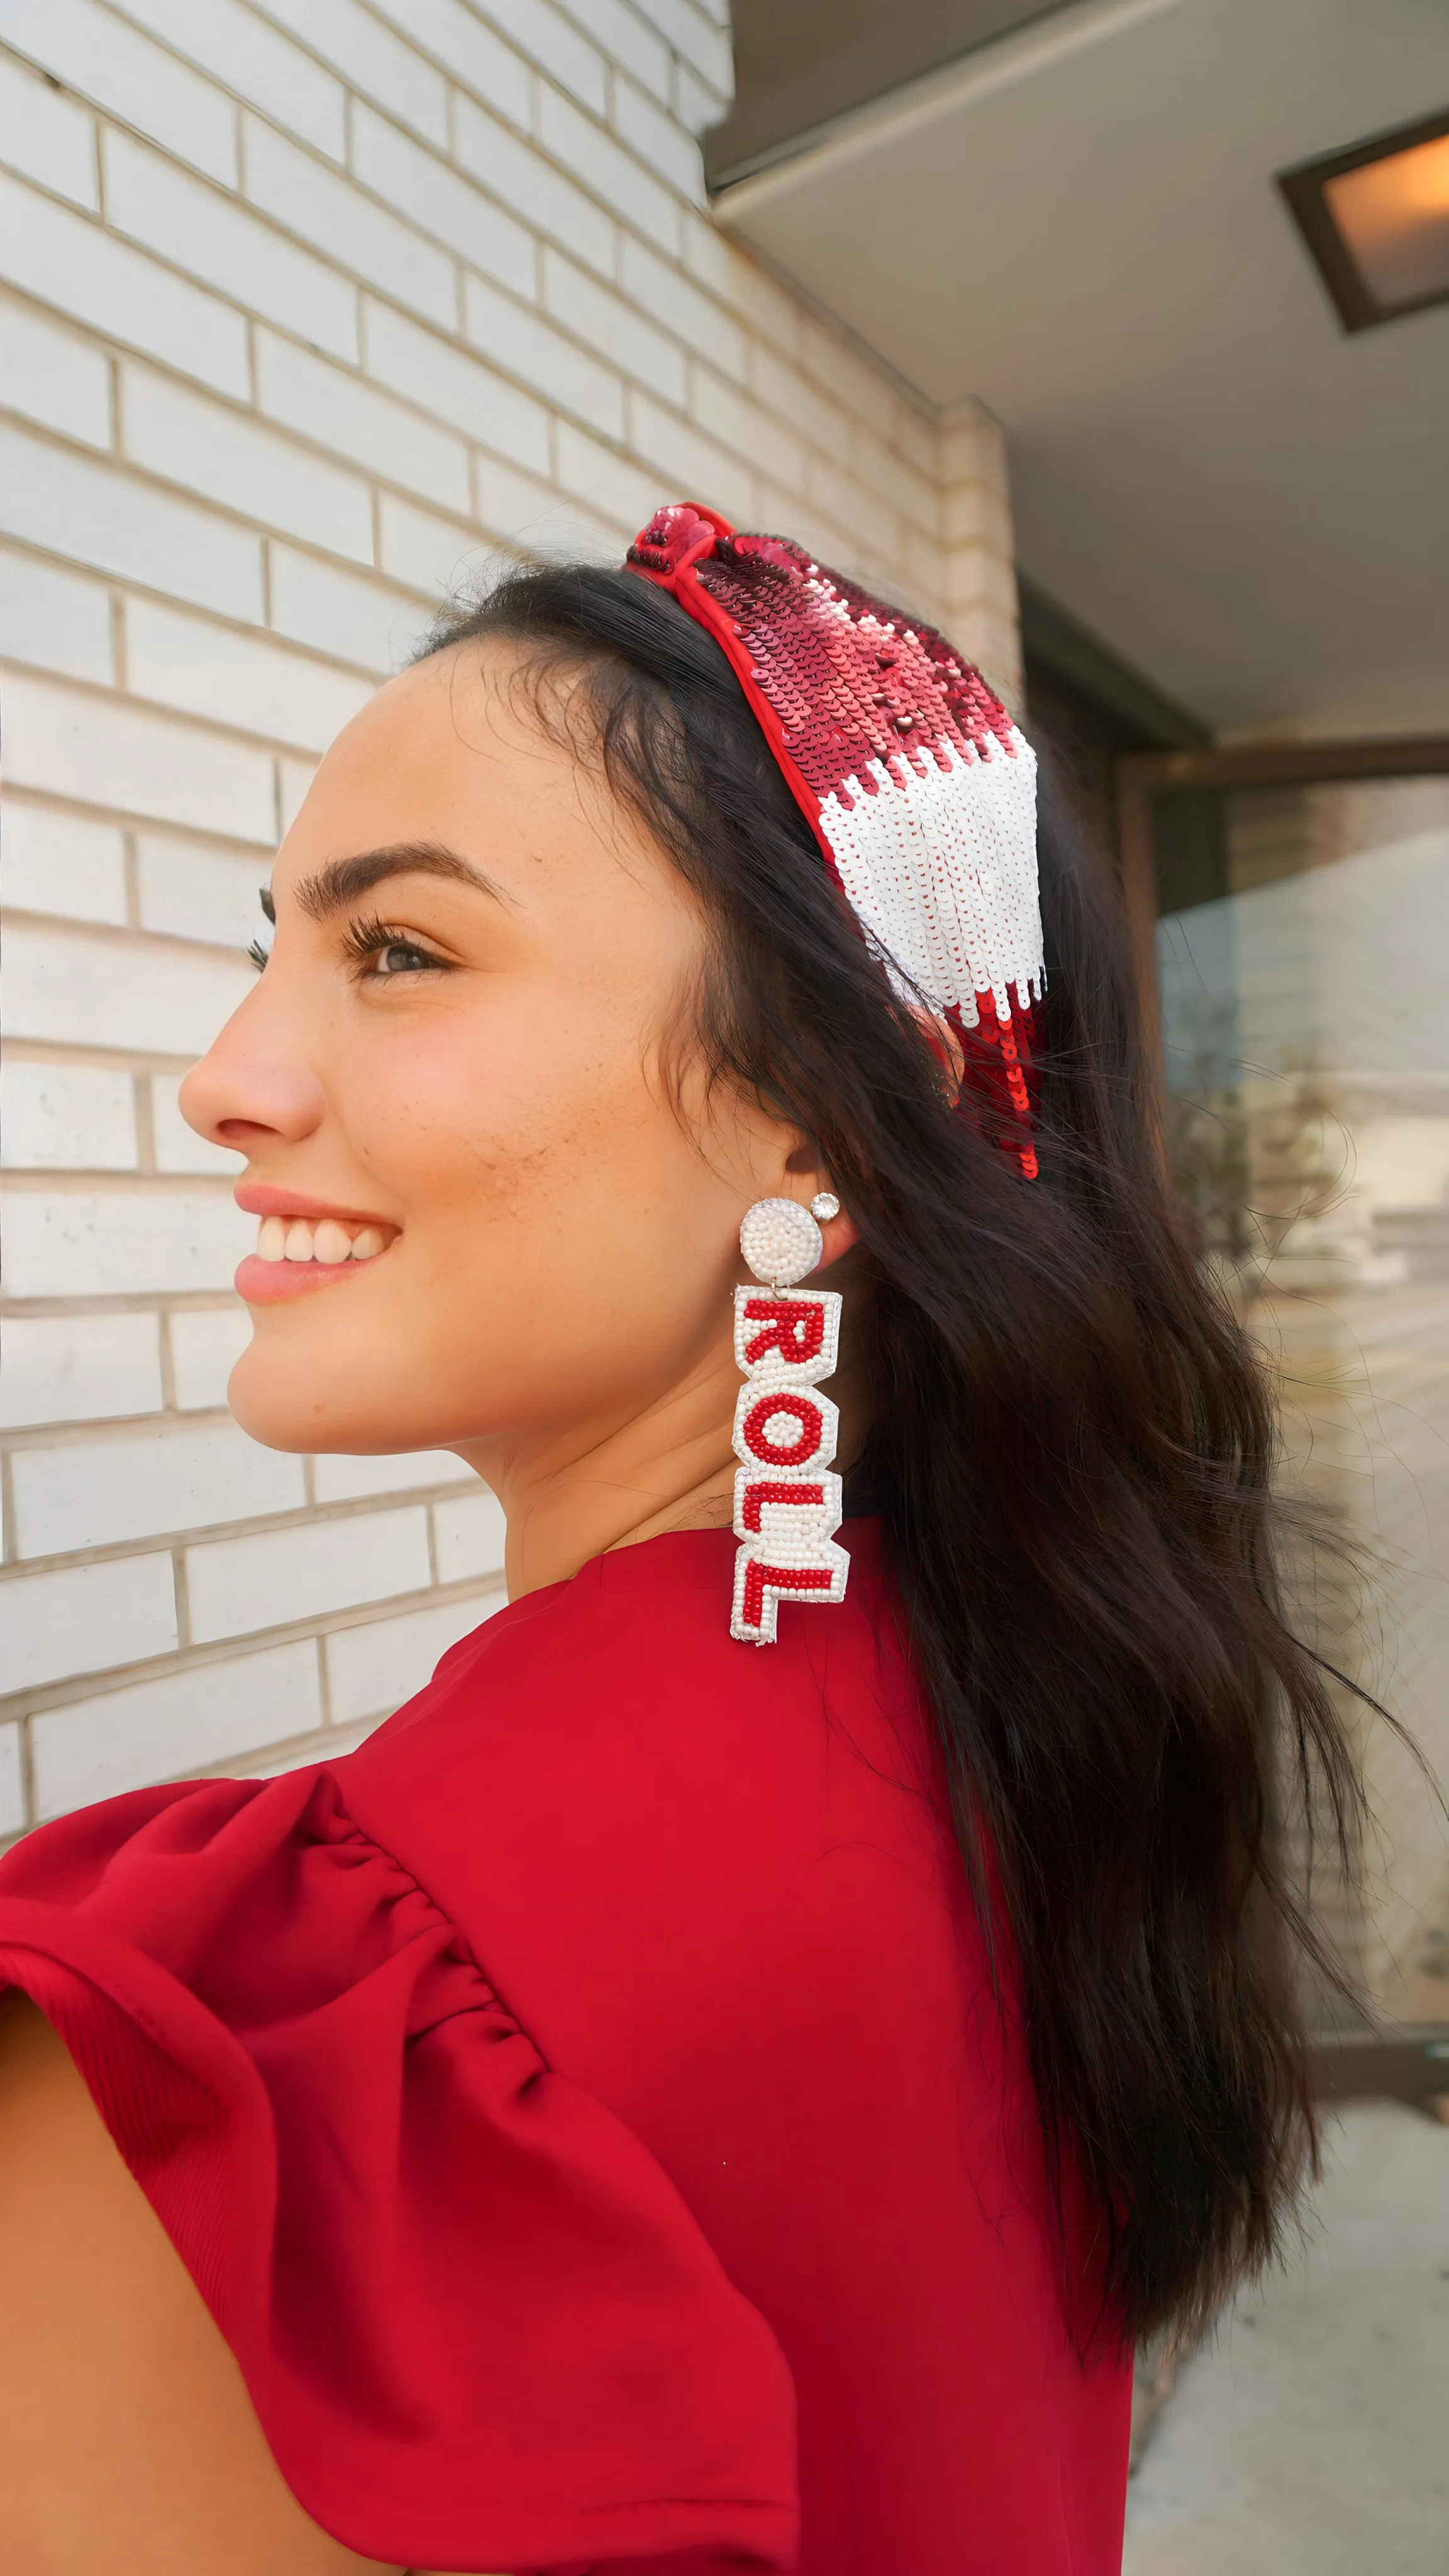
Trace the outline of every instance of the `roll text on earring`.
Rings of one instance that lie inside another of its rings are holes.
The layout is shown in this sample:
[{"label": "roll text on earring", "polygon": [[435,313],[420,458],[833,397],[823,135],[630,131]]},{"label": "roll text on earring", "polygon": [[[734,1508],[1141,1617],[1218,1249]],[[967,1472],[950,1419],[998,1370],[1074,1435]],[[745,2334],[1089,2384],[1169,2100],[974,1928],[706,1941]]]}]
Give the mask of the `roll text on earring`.
[{"label": "roll text on earring", "polygon": [[[845,1594],[850,1558],[833,1536],[843,1518],[842,1479],[829,1471],[838,1438],[838,1408],[818,1387],[836,1369],[842,1299],[838,1292],[804,1290],[797,1286],[819,1263],[824,1244],[814,1215],[792,1200],[775,1198],[754,1203],[739,1231],[742,1257],[763,1287],[735,1289],[734,1355],[746,1381],[737,1400],[732,1447],[742,1464],[735,1480],[733,1527],[741,1543],[736,1556],[731,1635],[756,1646],[775,1642],[779,1600],[839,1602]],[[823,1218],[839,1211],[823,1192],[814,1204]]]}]

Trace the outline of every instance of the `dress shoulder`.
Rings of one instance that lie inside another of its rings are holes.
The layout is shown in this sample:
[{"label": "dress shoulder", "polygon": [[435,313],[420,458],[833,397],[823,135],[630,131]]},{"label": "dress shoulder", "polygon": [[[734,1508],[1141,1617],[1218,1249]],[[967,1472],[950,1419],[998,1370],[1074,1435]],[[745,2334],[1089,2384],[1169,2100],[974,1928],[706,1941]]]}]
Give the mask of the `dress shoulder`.
[{"label": "dress shoulder", "polygon": [[770,2328],[734,2287],[664,2171],[622,2120],[550,2070],[456,1929],[412,1876],[349,1817],[340,1777],[324,1767],[261,1783],[218,1781],[136,1792],[43,1828],[0,1861],[0,1984],[24,1989],[64,2038],[120,2150],[162,2220],[236,2355],[278,2467],[312,2518],[359,2553],[412,2566],[555,2571],[639,2564],[709,2576],[791,2568],[797,2539],[793,2384]]}]

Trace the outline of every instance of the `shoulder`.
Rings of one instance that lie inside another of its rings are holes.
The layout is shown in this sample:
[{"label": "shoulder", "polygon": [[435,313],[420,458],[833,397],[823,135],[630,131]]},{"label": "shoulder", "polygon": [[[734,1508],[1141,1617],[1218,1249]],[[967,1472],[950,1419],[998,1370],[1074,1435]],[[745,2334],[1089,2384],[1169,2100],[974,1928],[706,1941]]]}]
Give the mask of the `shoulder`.
[{"label": "shoulder", "polygon": [[842,1604],[783,1606],[776,1645],[744,1645],[729,1634],[734,1542],[728,1533],[696,1532],[657,1540],[595,1560],[570,1581],[511,1605],[445,1656],[431,1685],[343,1764],[352,1813],[387,1814],[412,1850],[418,1827],[429,1845],[482,1825],[490,1848],[504,1838],[499,1819],[526,1839],[575,1837],[592,1848],[604,1823],[626,1844],[663,1836],[744,1847],[796,1831],[817,1837],[827,1786],[854,1752],[863,1778],[919,1789],[926,1766],[921,1706],[896,1595],[883,1566],[878,1523],[849,1523],[853,1570]]}]

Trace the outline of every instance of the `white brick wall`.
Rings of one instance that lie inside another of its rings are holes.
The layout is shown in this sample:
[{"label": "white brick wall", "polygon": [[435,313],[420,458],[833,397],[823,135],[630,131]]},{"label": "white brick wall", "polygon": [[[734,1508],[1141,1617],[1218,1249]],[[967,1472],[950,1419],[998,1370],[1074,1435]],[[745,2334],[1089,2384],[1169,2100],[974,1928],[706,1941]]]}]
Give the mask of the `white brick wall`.
[{"label": "white brick wall", "polygon": [[791,534],[944,622],[1010,691],[1016,652],[1004,462],[994,425],[971,408],[942,424],[711,228],[694,135],[718,114],[732,75],[722,0],[0,0],[0,624],[6,755],[8,1305],[0,1387],[5,1549],[0,1575],[0,1839],[91,1797],[194,1770],[276,1768],[358,1740],[501,1595],[501,1516],[450,1457],[294,1460],[255,1449],[225,1415],[225,1381],[247,1329],[227,1282],[249,1230],[229,1201],[231,1158],[189,1136],[175,1104],[180,1075],[245,986],[257,887],[326,741],[415,642],[438,596],[502,541],[614,558],[658,499],[685,493]]}]

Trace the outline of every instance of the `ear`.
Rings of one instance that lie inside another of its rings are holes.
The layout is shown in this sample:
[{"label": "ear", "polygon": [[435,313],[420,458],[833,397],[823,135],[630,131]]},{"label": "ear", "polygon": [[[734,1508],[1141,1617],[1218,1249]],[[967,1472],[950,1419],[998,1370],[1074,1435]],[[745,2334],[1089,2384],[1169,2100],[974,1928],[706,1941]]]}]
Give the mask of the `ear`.
[{"label": "ear", "polygon": [[[787,1156],[786,1168],[795,1186],[789,1194],[804,1196],[806,1204],[820,1192],[833,1190],[833,1183],[821,1167],[817,1147],[803,1142]],[[856,1245],[860,1238],[854,1222],[843,1208],[835,1217],[818,1220],[824,1248],[816,1277]],[[802,1193],[799,1186],[802,1182],[806,1185]]]}]

